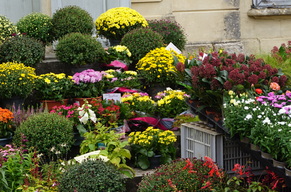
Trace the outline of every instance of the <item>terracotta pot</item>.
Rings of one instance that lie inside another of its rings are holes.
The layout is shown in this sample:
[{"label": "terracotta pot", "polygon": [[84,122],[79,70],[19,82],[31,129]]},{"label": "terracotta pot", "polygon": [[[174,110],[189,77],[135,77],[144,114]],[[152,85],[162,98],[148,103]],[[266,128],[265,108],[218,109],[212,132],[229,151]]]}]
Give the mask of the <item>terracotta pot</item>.
[{"label": "terracotta pot", "polygon": [[42,104],[44,108],[45,109],[49,111],[51,111],[55,105],[56,106],[67,105],[68,101],[68,99],[64,99],[60,101],[52,100],[42,100],[40,101]]},{"label": "terracotta pot", "polygon": [[74,98],[75,103],[79,104],[79,106],[82,106],[85,102],[86,99],[89,103],[93,98]]}]

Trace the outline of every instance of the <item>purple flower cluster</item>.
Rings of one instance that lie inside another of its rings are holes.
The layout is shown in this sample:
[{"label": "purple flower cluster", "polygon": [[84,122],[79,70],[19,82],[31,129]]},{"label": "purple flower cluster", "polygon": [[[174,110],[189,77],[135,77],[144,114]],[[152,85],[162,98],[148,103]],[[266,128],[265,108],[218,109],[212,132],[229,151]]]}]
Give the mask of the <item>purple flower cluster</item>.
[{"label": "purple flower cluster", "polygon": [[269,104],[269,105],[280,109],[286,106],[287,106],[291,105],[291,92],[289,91],[288,91],[284,94],[277,95],[273,92],[269,92],[267,96],[261,96],[257,97],[257,101],[261,103],[262,104]]},{"label": "purple flower cluster", "polygon": [[94,83],[98,82],[102,80],[104,75],[106,75],[106,73],[102,71],[96,71],[92,69],[87,69],[89,70],[85,70],[79,73],[75,73],[72,78],[74,82],[74,83],[79,85],[81,82],[86,83]]}]

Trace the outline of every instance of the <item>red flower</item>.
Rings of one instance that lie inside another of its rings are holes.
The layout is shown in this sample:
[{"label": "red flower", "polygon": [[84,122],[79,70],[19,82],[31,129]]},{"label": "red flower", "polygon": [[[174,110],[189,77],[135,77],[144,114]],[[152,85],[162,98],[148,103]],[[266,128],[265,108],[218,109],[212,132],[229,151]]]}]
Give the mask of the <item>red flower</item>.
[{"label": "red flower", "polygon": [[258,94],[262,94],[263,93],[262,89],[255,89],[255,92]]}]

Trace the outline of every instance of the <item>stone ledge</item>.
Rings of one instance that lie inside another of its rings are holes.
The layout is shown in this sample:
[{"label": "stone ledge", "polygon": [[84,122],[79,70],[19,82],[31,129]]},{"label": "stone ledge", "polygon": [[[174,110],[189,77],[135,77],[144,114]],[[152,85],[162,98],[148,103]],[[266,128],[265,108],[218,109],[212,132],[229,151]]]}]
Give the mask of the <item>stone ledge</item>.
[{"label": "stone ledge", "polygon": [[247,12],[247,15],[251,17],[262,17],[279,16],[291,16],[291,8],[265,8],[263,9],[252,9]]}]

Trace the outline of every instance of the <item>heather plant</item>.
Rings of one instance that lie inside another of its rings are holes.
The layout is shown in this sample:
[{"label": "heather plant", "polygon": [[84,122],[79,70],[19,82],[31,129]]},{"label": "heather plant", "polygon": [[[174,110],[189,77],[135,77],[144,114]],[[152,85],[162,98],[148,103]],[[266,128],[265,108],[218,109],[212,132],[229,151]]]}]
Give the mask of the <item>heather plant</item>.
[{"label": "heather plant", "polygon": [[163,36],[163,40],[165,44],[173,43],[176,47],[182,51],[183,50],[184,50],[186,43],[186,36],[183,29],[180,24],[175,21],[167,19],[161,19],[159,20],[148,20],[149,26],[152,30],[157,32]]},{"label": "heather plant", "polygon": [[1,15],[0,16],[0,45],[8,38],[12,37],[13,35],[18,33],[17,27],[9,20],[10,19],[5,16]]},{"label": "heather plant", "polygon": [[16,24],[18,29],[20,33],[24,33],[25,34],[29,37],[34,38],[42,42],[46,45],[52,42],[53,37],[52,36],[52,28],[53,26],[51,17],[45,14],[41,13],[31,13],[21,18]]},{"label": "heather plant", "polygon": [[78,32],[74,33],[70,33],[63,36],[59,40],[59,42],[56,47],[56,55],[57,57],[61,62],[69,64],[75,66],[79,66],[87,64],[91,64],[102,60],[102,58],[105,54],[105,51],[100,42],[98,41],[90,35],[83,34]]},{"label": "heather plant", "polygon": [[21,124],[19,128],[16,129],[15,134],[13,138],[13,142],[18,146],[21,146],[22,136],[24,135],[27,141],[26,144],[27,148],[34,147],[38,152],[43,154],[47,158],[53,159],[66,157],[65,156],[71,147],[73,143],[73,123],[69,120],[62,116],[60,116],[54,113],[50,113],[44,112],[31,116],[25,121]]},{"label": "heather plant", "polygon": [[74,190],[86,192],[98,191],[119,192],[125,191],[125,187],[124,180],[121,175],[117,170],[115,166],[108,162],[104,162],[101,160],[87,160],[80,164],[76,164],[71,167],[64,172],[62,178],[60,179],[59,192],[75,191]]},{"label": "heather plant", "polygon": [[8,39],[0,45],[0,63],[5,62],[16,62],[23,63],[27,66],[35,67],[38,63],[42,61],[45,55],[45,49],[43,43],[38,40],[22,35],[23,36],[17,36]]},{"label": "heather plant", "polygon": [[140,28],[127,32],[123,37],[120,44],[125,46],[131,51],[133,63],[135,63],[145,56],[147,53],[156,48],[160,48],[160,47],[164,46],[163,37],[158,33],[149,28]]},{"label": "heather plant", "polygon": [[55,39],[59,39],[65,35],[70,33],[74,33],[78,32],[83,34],[92,35],[94,25],[93,20],[93,19],[89,13],[85,10],[77,6],[67,6],[57,10],[53,15],[52,18],[52,22],[53,26],[52,33]]}]

